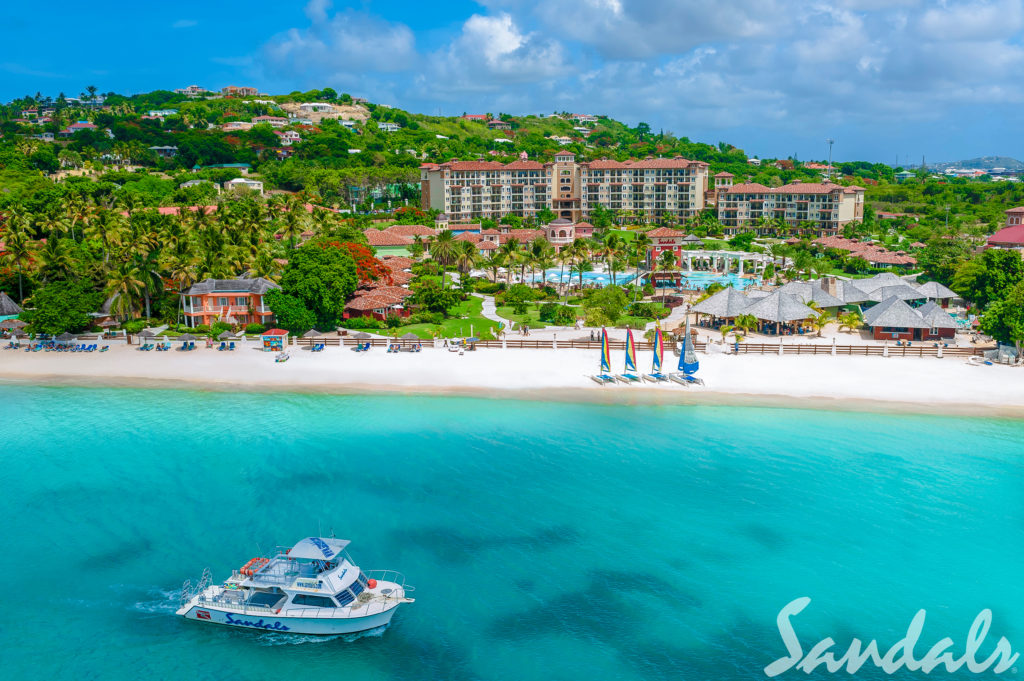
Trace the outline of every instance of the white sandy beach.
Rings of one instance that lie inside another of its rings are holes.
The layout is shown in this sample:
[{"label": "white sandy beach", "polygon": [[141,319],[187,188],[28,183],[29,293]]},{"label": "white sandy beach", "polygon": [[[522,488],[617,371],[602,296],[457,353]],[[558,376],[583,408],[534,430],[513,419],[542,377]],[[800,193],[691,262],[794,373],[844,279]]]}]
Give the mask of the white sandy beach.
[{"label": "white sandy beach", "polygon": [[[289,362],[274,363],[274,354],[244,347],[232,353],[202,348],[192,352],[139,352],[135,347],[113,346],[109,352],[85,354],[0,350],[0,379],[27,383],[102,386],[124,385],[259,390],[286,390],[347,393],[368,392],[447,393],[513,398],[629,402],[735,403],[878,411],[931,411],[997,416],[1024,417],[1024,369],[1002,366],[969,366],[964,359],[748,355],[700,354],[700,373],[707,387],[685,387],[674,384],[600,386],[588,378],[598,367],[597,350],[483,349],[461,355],[441,349],[426,348],[420,353],[387,354],[382,347],[358,354],[347,348],[330,347],[318,354],[294,346]],[[650,368],[651,353],[639,353],[640,370]],[[614,369],[620,369],[623,352],[613,352]],[[666,369],[674,369],[675,356],[666,356]]]}]

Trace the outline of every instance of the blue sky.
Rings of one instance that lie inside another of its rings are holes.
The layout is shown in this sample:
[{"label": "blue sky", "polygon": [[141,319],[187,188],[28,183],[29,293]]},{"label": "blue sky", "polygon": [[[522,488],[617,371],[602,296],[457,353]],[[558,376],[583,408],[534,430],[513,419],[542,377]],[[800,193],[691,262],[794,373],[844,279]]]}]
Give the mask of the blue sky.
[{"label": "blue sky", "polygon": [[76,95],[87,86],[127,93],[197,84],[211,88],[244,83],[274,93],[325,86],[423,113],[504,112],[515,114],[560,111],[603,114],[706,142],[728,141],[758,156],[825,157],[825,137],[835,137],[834,158],[891,162],[954,160],[983,155],[1006,155],[1024,159],[1024,0],[650,0],[466,0],[365,2],[252,0],[242,3],[180,1],[172,3],[86,3],[58,1],[45,4],[7,3],[0,11],[4,47],[0,52],[0,99],[35,93]]}]

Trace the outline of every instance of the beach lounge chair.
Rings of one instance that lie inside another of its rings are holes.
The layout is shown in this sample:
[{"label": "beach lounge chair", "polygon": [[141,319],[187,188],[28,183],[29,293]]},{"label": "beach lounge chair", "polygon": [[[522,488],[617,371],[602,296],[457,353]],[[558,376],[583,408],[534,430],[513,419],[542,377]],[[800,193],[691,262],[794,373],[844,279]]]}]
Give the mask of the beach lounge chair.
[{"label": "beach lounge chair", "polygon": [[235,344],[232,340],[229,344],[228,350],[230,351],[234,351],[235,349]]},{"label": "beach lounge chair", "polygon": [[191,340],[188,344],[188,351],[192,351],[196,349],[195,342]]},{"label": "beach lounge chair", "polygon": [[225,351],[227,347],[227,343],[223,341],[221,341],[219,348],[218,346],[218,351]]},{"label": "beach lounge chair", "polygon": [[99,352],[105,352],[109,351],[109,345],[103,345],[99,350]]}]

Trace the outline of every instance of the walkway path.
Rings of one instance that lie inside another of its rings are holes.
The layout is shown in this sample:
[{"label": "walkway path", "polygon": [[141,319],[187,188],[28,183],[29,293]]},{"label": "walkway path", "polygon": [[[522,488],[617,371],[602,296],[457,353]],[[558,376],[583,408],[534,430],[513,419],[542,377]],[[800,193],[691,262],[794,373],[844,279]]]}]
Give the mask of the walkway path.
[{"label": "walkway path", "polygon": [[510,326],[510,321],[501,317],[497,314],[495,300],[493,296],[487,296],[477,293],[471,294],[482,299],[482,309],[481,313],[484,318],[506,325],[504,326]]}]

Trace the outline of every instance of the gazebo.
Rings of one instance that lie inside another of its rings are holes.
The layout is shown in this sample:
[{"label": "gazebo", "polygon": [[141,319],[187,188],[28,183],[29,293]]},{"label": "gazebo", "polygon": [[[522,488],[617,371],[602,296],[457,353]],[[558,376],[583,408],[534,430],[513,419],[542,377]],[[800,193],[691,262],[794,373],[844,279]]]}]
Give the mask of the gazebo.
[{"label": "gazebo", "polygon": [[789,331],[793,331],[792,323],[801,321],[817,316],[818,312],[806,305],[795,295],[786,293],[777,290],[766,296],[753,302],[742,314],[754,316],[760,323],[760,327],[763,332],[767,325],[772,325],[772,332],[779,333],[788,325]]},{"label": "gazebo", "polygon": [[17,318],[22,313],[22,308],[15,303],[7,294],[0,290],[0,321]]},{"label": "gazebo", "polygon": [[752,301],[740,291],[732,287],[727,287],[709,297],[705,300],[692,306],[691,311],[711,316],[713,320],[712,327],[717,327],[720,321],[734,318],[742,313],[750,306]]}]

